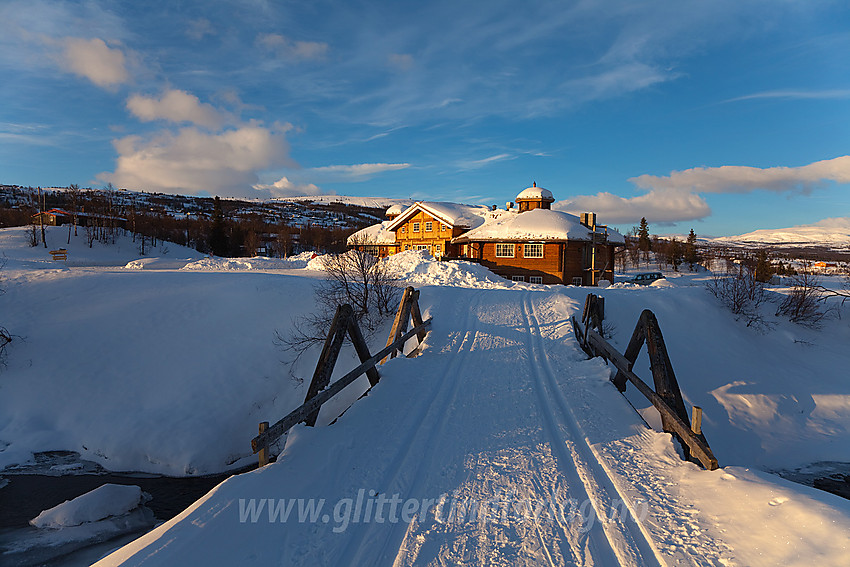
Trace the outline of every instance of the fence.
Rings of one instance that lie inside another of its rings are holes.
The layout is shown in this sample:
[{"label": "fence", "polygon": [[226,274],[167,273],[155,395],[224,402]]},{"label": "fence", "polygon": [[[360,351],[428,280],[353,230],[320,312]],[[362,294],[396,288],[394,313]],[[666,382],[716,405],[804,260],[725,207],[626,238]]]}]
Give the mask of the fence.
[{"label": "fence", "polygon": [[[385,349],[374,355],[370,354],[368,347],[354,316],[352,307],[347,304],[338,306],[311,381],[304,403],[270,427],[267,421],[260,423],[259,434],[251,442],[253,453],[258,454],[261,467],[269,462],[268,447],[297,424],[303,422],[310,426],[315,425],[321,406],[365,373],[369,379],[370,389],[379,383],[380,375],[376,367],[380,361],[381,365],[389,358],[394,358],[408,340],[416,334],[419,345],[407,356],[412,357],[419,353],[424,339],[431,324],[431,318],[423,321],[418,301],[420,292],[409,286],[404,291]],[[346,335],[351,339],[361,364],[330,385],[330,379]],[[408,322],[412,318],[413,328],[407,331]]]},{"label": "fence", "polygon": [[[589,293],[585,301],[581,324],[572,316],[572,322],[576,337],[581,347],[590,357],[601,356],[614,364],[618,373],[611,379],[621,394],[626,391],[627,382],[631,382],[652,404],[660,412],[663,431],[671,433],[680,441],[686,459],[694,460],[709,470],[718,469],[718,464],[701,430],[702,409],[694,405],[693,423],[689,419],[678,383],[655,315],[649,310],[644,310],[640,316],[625,353],[621,354],[602,337],[602,322],[604,318],[604,298]],[[655,392],[633,372],[632,368],[644,344],[646,344],[655,388]]]}]

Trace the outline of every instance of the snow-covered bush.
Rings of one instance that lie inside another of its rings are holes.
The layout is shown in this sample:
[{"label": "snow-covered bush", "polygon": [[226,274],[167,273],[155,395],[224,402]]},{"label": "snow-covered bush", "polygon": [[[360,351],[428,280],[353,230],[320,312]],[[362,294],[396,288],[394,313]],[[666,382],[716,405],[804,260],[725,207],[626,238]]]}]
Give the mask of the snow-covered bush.
[{"label": "snow-covered bush", "polygon": [[818,276],[804,272],[793,277],[794,286],[791,291],[778,306],[776,315],[788,317],[792,322],[814,328],[819,328],[823,320],[831,311],[822,303],[826,296],[823,288],[820,284]]}]

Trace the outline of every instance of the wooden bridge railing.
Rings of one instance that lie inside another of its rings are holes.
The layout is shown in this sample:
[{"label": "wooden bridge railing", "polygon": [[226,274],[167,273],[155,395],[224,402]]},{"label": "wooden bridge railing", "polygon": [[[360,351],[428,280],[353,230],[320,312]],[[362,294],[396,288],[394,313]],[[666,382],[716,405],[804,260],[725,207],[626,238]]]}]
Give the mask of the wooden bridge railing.
[{"label": "wooden bridge railing", "polygon": [[[652,404],[660,412],[663,430],[673,434],[680,442],[686,459],[693,460],[709,470],[718,469],[718,463],[701,430],[702,409],[695,405],[693,425],[689,418],[664,340],[656,316],[649,310],[644,310],[639,319],[625,353],[621,354],[603,338],[601,333],[604,316],[604,301],[602,297],[590,294],[586,297],[581,324],[573,317],[572,322],[575,334],[581,347],[590,357],[601,356],[614,364],[618,373],[611,379],[620,392],[625,392],[627,382],[631,382]],[[631,370],[644,344],[647,348],[655,388],[655,392]]]},{"label": "wooden bridge railing", "polygon": [[[386,347],[372,356],[354,316],[352,307],[347,304],[339,306],[334,317],[311,381],[304,403],[270,427],[267,422],[260,423],[259,434],[251,442],[253,454],[259,453],[260,467],[268,463],[268,447],[297,424],[303,422],[310,426],[315,425],[321,406],[365,373],[370,381],[370,389],[379,382],[380,376],[376,367],[379,362],[383,363],[387,357],[395,357],[403,348],[405,343],[415,335],[420,345],[407,356],[412,356],[419,352],[426,334],[431,325],[431,319],[422,320],[418,302],[419,291],[409,286],[404,291]],[[329,386],[330,379],[346,335],[351,340],[362,363]],[[408,322],[413,319],[413,329],[407,330]]]}]

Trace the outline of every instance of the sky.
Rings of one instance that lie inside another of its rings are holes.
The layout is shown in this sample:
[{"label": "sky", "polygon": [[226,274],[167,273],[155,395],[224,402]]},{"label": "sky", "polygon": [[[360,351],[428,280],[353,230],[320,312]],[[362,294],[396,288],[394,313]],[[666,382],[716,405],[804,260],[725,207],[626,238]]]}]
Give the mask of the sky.
[{"label": "sky", "polygon": [[654,232],[721,236],[814,223],[850,215],[850,5],[843,1],[798,0],[683,2],[639,1],[481,2],[186,0],[180,2],[0,0],[0,183],[34,186],[106,186],[156,192],[260,198],[323,194],[389,197],[504,205],[533,182],[553,192],[559,210],[597,213],[599,221],[627,231],[645,216]]}]

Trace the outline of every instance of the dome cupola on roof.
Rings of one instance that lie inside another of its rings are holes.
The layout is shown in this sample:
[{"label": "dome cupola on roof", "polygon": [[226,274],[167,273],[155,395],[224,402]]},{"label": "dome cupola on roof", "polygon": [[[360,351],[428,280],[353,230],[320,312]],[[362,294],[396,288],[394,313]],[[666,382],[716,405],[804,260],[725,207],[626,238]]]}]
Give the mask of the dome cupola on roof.
[{"label": "dome cupola on roof", "polygon": [[520,213],[526,211],[538,208],[549,209],[551,204],[555,200],[551,192],[543,187],[538,187],[535,181],[532,186],[524,190],[517,195],[516,200]]},{"label": "dome cupola on roof", "polygon": [[393,220],[404,211],[404,207],[399,204],[394,204],[387,209],[385,213],[387,220]]}]

